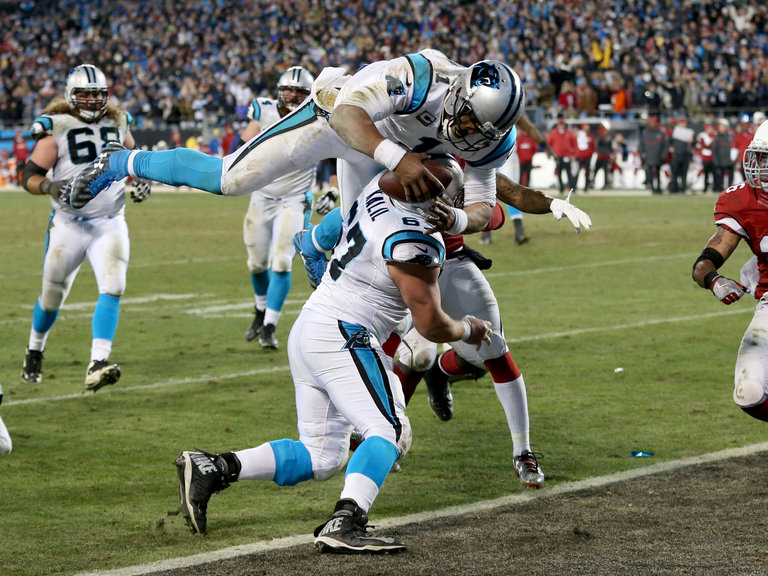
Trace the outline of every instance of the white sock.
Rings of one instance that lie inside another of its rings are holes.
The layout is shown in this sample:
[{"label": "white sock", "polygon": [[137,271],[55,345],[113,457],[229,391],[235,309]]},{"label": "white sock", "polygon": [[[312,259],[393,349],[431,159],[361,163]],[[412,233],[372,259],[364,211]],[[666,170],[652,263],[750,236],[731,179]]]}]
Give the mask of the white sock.
[{"label": "white sock", "polygon": [[104,339],[93,339],[92,343],[91,356],[91,361],[100,360],[107,360],[111,352],[112,346],[112,341]]},{"label": "white sock", "polygon": [[379,489],[375,482],[363,474],[357,473],[350,473],[345,478],[345,482],[343,490],[339,499],[349,499],[354,500],[363,511],[367,513],[376,497],[378,495]]},{"label": "white sock", "polygon": [[497,396],[504,409],[513,442],[513,456],[519,456],[523,451],[530,450],[529,427],[529,421],[526,390],[522,375],[512,382],[494,383]]},{"label": "white sock", "polygon": [[266,309],[267,305],[267,296],[265,295],[255,295],[255,304],[257,309],[263,311]]},{"label": "white sock", "polygon": [[250,480],[273,481],[276,471],[276,463],[273,449],[268,442],[257,447],[235,452],[235,453],[241,464],[241,469],[238,480]]},{"label": "white sock", "polygon": [[270,324],[277,325],[282,312],[267,308],[265,313],[264,324]]}]

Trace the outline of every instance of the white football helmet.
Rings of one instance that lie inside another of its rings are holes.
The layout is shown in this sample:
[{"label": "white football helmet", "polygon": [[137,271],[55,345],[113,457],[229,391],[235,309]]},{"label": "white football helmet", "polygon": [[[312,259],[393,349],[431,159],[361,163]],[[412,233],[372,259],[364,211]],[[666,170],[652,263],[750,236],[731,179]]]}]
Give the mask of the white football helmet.
[{"label": "white football helmet", "polygon": [[768,121],[764,121],[757,129],[752,140],[744,153],[742,164],[746,179],[749,185],[758,190],[768,193]]},{"label": "white football helmet", "polygon": [[500,61],[486,60],[474,64],[461,73],[452,83],[444,101],[441,122],[443,137],[454,145],[458,150],[469,151],[480,150],[505,137],[523,114],[525,106],[525,92],[519,76],[510,68]]},{"label": "white football helmet", "polygon": [[[108,101],[108,87],[105,75],[99,68],[90,64],[83,64],[74,68],[67,76],[65,90],[65,97],[70,109],[87,122],[93,122],[99,120],[106,112]],[[79,93],[83,96],[78,98]]]},{"label": "white football helmet", "polygon": [[315,80],[314,76],[305,68],[301,66],[294,66],[289,68],[280,76],[277,86],[277,92],[278,110],[281,116],[284,116],[301,104],[309,95],[313,84]]}]

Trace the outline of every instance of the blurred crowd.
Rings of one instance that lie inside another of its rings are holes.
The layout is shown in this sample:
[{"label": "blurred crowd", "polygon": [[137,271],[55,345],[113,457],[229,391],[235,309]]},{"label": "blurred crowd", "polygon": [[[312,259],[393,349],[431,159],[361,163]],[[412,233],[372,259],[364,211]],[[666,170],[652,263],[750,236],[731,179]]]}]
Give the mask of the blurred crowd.
[{"label": "blurred crowd", "polygon": [[518,153],[521,169],[526,161],[532,168],[547,168],[543,172],[551,174],[552,182],[543,174],[536,174],[536,186],[555,188],[562,194],[572,188],[577,193],[588,192],[592,189],[648,189],[654,194],[717,193],[744,180],[742,158],[757,129],[767,118],[761,110],[751,114],[742,114],[733,122],[723,117],[689,122],[685,115],[661,119],[655,115],[638,124],[636,141],[631,142],[620,132],[613,132],[610,120],[590,118],[567,121],[563,114],[559,114],[555,124],[548,133],[546,152],[548,164],[540,155],[536,166],[534,154],[523,154],[525,135],[518,139]]},{"label": "blurred crowd", "polygon": [[244,118],[249,100],[260,95],[274,95],[276,79],[285,68],[299,63],[316,73],[324,66],[347,66],[353,70],[365,63],[433,46],[464,65],[485,58],[497,58],[513,65],[526,82],[529,105],[574,115],[608,109],[617,118],[642,109],[652,114],[696,116],[713,108],[768,107],[768,6],[755,1],[633,0],[494,0],[425,2],[421,0],[192,0],[178,4],[145,0],[63,0],[56,2],[24,0],[1,4],[3,24],[0,40],[0,121],[6,126],[30,122],[53,97],[61,94],[65,74],[78,63],[89,62],[101,67],[111,82],[113,97],[133,114],[138,129],[214,120],[219,126]]}]

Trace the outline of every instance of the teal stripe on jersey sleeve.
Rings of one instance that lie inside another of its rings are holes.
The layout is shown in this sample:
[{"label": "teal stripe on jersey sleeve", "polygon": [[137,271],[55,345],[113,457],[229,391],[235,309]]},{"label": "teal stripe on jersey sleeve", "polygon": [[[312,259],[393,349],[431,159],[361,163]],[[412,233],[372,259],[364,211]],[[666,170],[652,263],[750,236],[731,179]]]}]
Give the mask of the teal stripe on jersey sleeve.
[{"label": "teal stripe on jersey sleeve", "polygon": [[259,103],[257,99],[252,100],[253,116],[253,120],[258,121],[260,120],[261,114],[261,108]]},{"label": "teal stripe on jersey sleeve", "polygon": [[426,100],[432,80],[432,66],[428,59],[420,54],[410,54],[405,57],[410,61],[414,75],[414,95],[409,106],[404,112],[407,113],[412,113],[423,105]]}]

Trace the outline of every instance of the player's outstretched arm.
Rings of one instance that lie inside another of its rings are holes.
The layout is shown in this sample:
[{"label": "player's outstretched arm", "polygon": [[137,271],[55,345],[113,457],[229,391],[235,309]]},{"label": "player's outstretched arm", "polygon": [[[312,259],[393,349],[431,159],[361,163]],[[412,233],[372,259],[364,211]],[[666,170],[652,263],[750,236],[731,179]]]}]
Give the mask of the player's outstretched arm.
[{"label": "player's outstretched arm", "polygon": [[498,199],[512,206],[525,213],[540,214],[551,212],[557,221],[565,216],[579,233],[582,228],[588,231],[592,223],[590,217],[582,210],[570,203],[570,192],[565,200],[553,198],[537,190],[531,189],[513,181],[497,171],[496,178],[496,194]]}]

